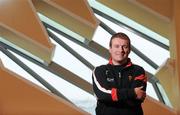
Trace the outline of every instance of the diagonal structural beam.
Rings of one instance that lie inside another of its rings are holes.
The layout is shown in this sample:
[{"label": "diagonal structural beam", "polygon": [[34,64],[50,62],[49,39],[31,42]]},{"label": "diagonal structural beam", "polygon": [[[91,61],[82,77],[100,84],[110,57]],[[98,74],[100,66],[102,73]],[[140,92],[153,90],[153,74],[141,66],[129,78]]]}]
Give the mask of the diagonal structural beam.
[{"label": "diagonal structural beam", "polygon": [[4,48],[5,47],[0,46],[0,50],[11,59],[17,64],[21,67],[27,72],[31,75],[44,86],[53,93],[57,95],[58,96],[62,97],[65,99],[67,98],[65,97],[57,90],[50,84],[45,80],[42,78],[36,73],[21,61],[15,56],[10,52]]},{"label": "diagonal structural beam", "polygon": [[76,0],[76,2],[72,3],[72,0],[32,0],[35,7],[36,7],[37,11],[51,19],[69,29],[80,35],[85,38],[89,40],[89,41],[93,39],[92,38],[97,27],[99,23],[99,22],[94,15],[94,14],[92,10],[86,0]]},{"label": "diagonal structural beam", "polygon": [[43,63],[47,64],[50,63],[51,59],[53,56],[55,46],[51,43],[45,30],[41,22],[38,17],[31,1],[32,0],[1,0],[0,7],[0,12],[1,10],[0,17],[0,38],[1,36],[0,41],[1,41],[14,47],[20,50],[37,60],[39,60]]},{"label": "diagonal structural beam", "polygon": [[32,62],[45,69],[53,73],[61,78],[62,78],[70,83],[71,83],[76,86],[86,91],[91,94],[93,94],[92,87],[92,85],[78,76],[74,74],[68,70],[59,65],[52,61],[51,64],[48,65],[48,66],[41,63],[25,54],[12,47],[5,44],[1,42],[0,41],[0,45],[6,49],[8,49],[27,59]]}]

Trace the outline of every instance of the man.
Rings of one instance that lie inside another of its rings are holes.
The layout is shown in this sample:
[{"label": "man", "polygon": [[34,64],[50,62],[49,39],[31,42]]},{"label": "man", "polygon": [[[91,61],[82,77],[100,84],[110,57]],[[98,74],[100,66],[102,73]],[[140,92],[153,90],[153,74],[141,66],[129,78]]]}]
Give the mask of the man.
[{"label": "man", "polygon": [[111,57],[108,64],[97,67],[94,69],[92,77],[93,81],[93,89],[97,99],[96,115],[143,115],[143,111],[141,105],[141,104],[144,100],[146,96],[146,85],[147,79],[145,75],[145,72],[143,68],[137,65],[132,64],[130,58],[128,58],[131,49],[131,45],[129,37],[126,34],[122,33],[115,33],[111,38],[109,45],[109,50]]}]

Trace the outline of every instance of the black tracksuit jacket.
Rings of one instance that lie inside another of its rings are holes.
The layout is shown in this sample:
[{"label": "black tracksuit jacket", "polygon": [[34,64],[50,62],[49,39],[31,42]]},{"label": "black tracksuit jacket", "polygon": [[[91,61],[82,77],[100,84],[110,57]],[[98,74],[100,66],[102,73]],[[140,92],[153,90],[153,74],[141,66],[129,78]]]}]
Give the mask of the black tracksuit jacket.
[{"label": "black tracksuit jacket", "polygon": [[144,91],[146,90],[147,78],[145,75],[145,72],[143,68],[137,65],[132,64],[129,58],[127,63],[123,65],[112,65],[111,63],[97,67],[94,69],[92,77],[93,81],[93,89],[97,99],[96,115],[143,115],[143,111],[141,106],[142,100],[140,100],[136,99],[136,95],[134,91],[134,88],[142,86]]}]

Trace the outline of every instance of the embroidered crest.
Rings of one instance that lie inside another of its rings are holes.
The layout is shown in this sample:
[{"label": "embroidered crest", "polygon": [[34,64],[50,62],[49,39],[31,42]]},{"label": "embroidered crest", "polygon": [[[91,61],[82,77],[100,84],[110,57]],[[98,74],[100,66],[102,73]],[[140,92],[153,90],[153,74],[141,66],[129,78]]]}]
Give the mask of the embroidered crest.
[{"label": "embroidered crest", "polygon": [[132,76],[128,76],[129,81],[133,80],[132,79]]}]

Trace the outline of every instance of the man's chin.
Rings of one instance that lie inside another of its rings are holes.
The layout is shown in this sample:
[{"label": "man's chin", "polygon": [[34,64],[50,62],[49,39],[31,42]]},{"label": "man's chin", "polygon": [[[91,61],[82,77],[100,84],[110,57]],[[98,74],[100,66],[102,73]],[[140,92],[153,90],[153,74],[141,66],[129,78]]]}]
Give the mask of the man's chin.
[{"label": "man's chin", "polygon": [[121,59],[117,59],[117,62],[123,63],[124,61],[125,63],[127,59],[125,58]]},{"label": "man's chin", "polygon": [[125,60],[125,58],[117,58],[117,62],[118,60],[120,62]]}]

